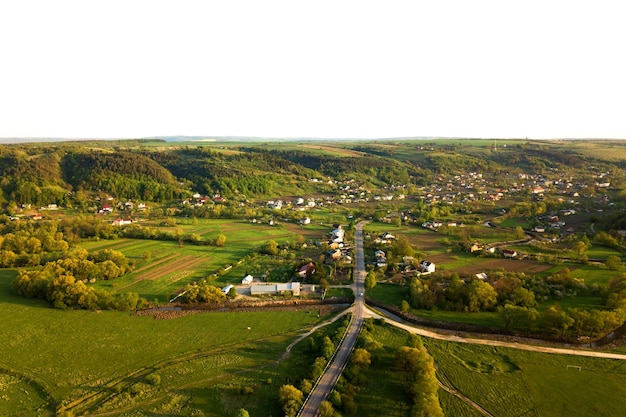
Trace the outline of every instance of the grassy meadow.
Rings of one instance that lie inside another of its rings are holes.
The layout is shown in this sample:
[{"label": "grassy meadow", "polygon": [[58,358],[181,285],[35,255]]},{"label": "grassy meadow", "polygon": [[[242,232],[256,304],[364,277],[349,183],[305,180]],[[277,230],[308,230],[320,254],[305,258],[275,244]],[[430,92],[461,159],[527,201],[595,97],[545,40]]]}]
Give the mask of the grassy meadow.
[{"label": "grassy meadow", "polygon": [[[621,416],[626,402],[626,363],[622,361],[537,353],[511,349],[453,343],[423,338],[423,342],[436,363],[438,380],[454,388],[496,416],[577,416],[584,417],[592,415]],[[366,374],[367,382],[359,388],[357,398],[358,416],[407,416],[409,411],[403,375],[395,369],[395,352],[401,346],[407,344],[408,333],[388,325],[376,325],[375,337],[385,348],[377,352],[372,364]],[[463,400],[440,389],[438,394],[445,416],[472,417],[481,415]]]},{"label": "grassy meadow", "polygon": [[457,389],[496,416],[594,416],[621,416],[626,403],[623,399],[626,393],[626,365],[624,361],[536,353],[512,349],[460,344],[424,339],[425,344],[438,366],[438,374],[443,375]]},{"label": "grassy meadow", "polygon": [[[215,384],[234,384],[229,375],[237,374],[243,382],[245,372],[273,367],[291,341],[305,329],[323,319],[316,310],[282,312],[212,313],[196,314],[169,320],[156,320],[150,316],[136,316],[122,312],[64,311],[50,308],[43,302],[15,297],[10,291],[10,283],[14,276],[13,271],[1,270],[0,275],[0,327],[3,335],[9,335],[0,346],[0,415],[52,415],[55,407],[63,407],[77,414],[107,412],[138,408],[171,415],[198,410],[205,416],[226,416],[235,411],[229,404],[205,394],[212,390],[216,395]],[[254,388],[248,402],[255,408],[268,406],[254,394]],[[267,369],[267,373],[282,383],[284,375],[274,369]],[[232,386],[233,393],[241,391],[239,386]],[[152,373],[158,375],[159,383],[155,383]],[[261,386],[257,380],[252,385]]]}]

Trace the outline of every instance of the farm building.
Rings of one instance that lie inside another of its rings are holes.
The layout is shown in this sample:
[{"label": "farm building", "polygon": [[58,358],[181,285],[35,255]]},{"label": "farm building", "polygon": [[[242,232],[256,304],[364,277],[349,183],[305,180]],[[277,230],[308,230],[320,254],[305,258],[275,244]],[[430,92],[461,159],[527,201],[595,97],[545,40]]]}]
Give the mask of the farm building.
[{"label": "farm building", "polygon": [[244,285],[248,285],[252,283],[253,281],[253,276],[248,274],[242,280],[242,284]]},{"label": "farm building", "polygon": [[228,294],[231,289],[235,287],[233,285],[229,285],[227,286],[222,288],[222,292],[225,294]]},{"label": "farm building", "polygon": [[259,285],[251,285],[251,295],[271,295],[287,291],[291,291],[295,297],[300,295],[300,282],[292,282],[290,283],[267,284]]}]

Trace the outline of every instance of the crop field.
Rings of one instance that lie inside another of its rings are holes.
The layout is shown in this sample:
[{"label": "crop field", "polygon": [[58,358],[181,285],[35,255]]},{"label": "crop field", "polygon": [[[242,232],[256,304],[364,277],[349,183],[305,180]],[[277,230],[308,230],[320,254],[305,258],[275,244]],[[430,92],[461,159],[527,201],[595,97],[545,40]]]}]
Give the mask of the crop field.
[{"label": "crop field", "polygon": [[454,271],[472,274],[494,270],[502,269],[511,272],[523,272],[527,274],[537,274],[551,269],[553,266],[549,264],[526,260],[497,259],[489,258],[481,258],[476,260],[476,261],[458,268],[453,269]]},{"label": "crop field", "polygon": [[[95,286],[121,292],[133,291],[150,301],[164,302],[187,284],[209,276],[224,268],[234,265],[247,255],[258,252],[258,248],[270,239],[282,243],[293,240],[297,234],[295,230],[263,224],[253,224],[241,221],[229,220],[197,220],[177,225],[186,234],[199,234],[203,240],[213,240],[220,234],[224,234],[227,239],[224,247],[197,245],[185,242],[181,245],[177,242],[135,239],[101,240],[81,243],[81,247],[93,252],[105,249],[112,249],[120,251],[137,264],[135,270],[126,276],[113,280],[95,282]],[[218,284],[229,280],[221,280]]]},{"label": "crop field", "polygon": [[[87,410],[118,411],[144,403],[150,409],[159,409],[165,415],[177,415],[182,408],[201,409],[207,417],[230,415],[220,408],[212,408],[203,395],[211,384],[224,382],[221,377],[264,367],[278,360],[285,348],[300,332],[323,319],[316,310],[291,311],[287,312],[268,311],[249,313],[210,313],[196,314],[169,320],[156,320],[149,316],[134,316],[128,313],[114,312],[63,311],[49,308],[42,301],[19,298],[10,292],[10,283],[16,273],[0,269],[0,331],[5,335],[12,335],[0,344],[0,415],[41,416],[52,415],[53,406],[63,405],[80,414]],[[152,374],[157,374],[160,382],[156,383]],[[256,404],[257,398],[249,400]]]}]

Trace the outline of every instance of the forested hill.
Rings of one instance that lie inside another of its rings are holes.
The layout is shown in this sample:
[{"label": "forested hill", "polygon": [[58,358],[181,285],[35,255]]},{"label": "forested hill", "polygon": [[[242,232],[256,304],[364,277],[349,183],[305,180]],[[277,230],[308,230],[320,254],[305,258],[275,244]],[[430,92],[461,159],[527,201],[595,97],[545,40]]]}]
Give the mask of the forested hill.
[{"label": "forested hill", "polygon": [[[273,198],[311,193],[331,193],[337,190],[332,181],[355,181],[369,189],[384,189],[395,186],[429,186],[443,178],[473,172],[480,172],[497,178],[506,174],[559,172],[564,179],[593,166],[593,172],[611,172],[611,188],[623,189],[623,170],[626,166],[626,147],[620,142],[545,142],[513,141],[501,143],[496,151],[493,141],[392,141],[312,143],[255,143],[170,143],[159,140],[108,141],[0,145],[0,203],[4,207],[24,205],[44,206],[48,204],[71,205],[79,193],[95,196],[109,195],[120,201],[127,199],[161,202],[188,197],[197,192],[206,195],[220,194],[228,198]],[[310,184],[312,179],[320,179],[315,185]]]}]

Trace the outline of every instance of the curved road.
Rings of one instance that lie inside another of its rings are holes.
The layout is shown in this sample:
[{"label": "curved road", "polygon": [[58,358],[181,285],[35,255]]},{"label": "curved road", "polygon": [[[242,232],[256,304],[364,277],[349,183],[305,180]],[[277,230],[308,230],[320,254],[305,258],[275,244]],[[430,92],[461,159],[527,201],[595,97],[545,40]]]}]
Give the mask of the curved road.
[{"label": "curved road", "polygon": [[355,293],[355,304],[351,309],[353,313],[353,318],[344,338],[335,353],[330,363],[314,388],[298,415],[302,417],[317,417],[321,403],[326,399],[336,383],[346,365],[349,356],[356,343],[365,316],[364,293],[365,265],[363,251],[363,239],[362,234],[363,226],[368,222],[361,222],[356,225],[355,232],[355,257],[354,280],[353,289]]},{"label": "curved road", "polygon": [[353,319],[347,332],[325,372],[320,378],[298,415],[302,417],[317,417],[321,402],[325,400],[336,383],[346,364],[349,356],[356,343],[361,328],[365,318],[371,317],[384,319],[388,323],[412,333],[431,338],[454,342],[513,348],[515,349],[554,354],[562,354],[600,358],[626,360],[626,354],[581,350],[569,348],[555,348],[517,343],[457,336],[455,335],[443,334],[405,324],[381,315],[365,306],[364,299],[364,290],[365,268],[363,250],[363,238],[362,234],[363,226],[368,222],[361,222],[356,225],[355,236],[355,265],[354,274],[355,282],[352,287],[355,293],[355,305],[349,309],[353,312]]},{"label": "curved road", "polygon": [[626,354],[592,351],[569,348],[556,348],[533,345],[529,345],[512,342],[456,336],[458,335],[443,334],[401,323],[381,315],[366,307],[365,313],[367,317],[381,318],[391,325],[398,327],[412,333],[430,338],[454,342],[512,348],[522,350],[546,353],[571,355],[622,360],[626,360]]}]

